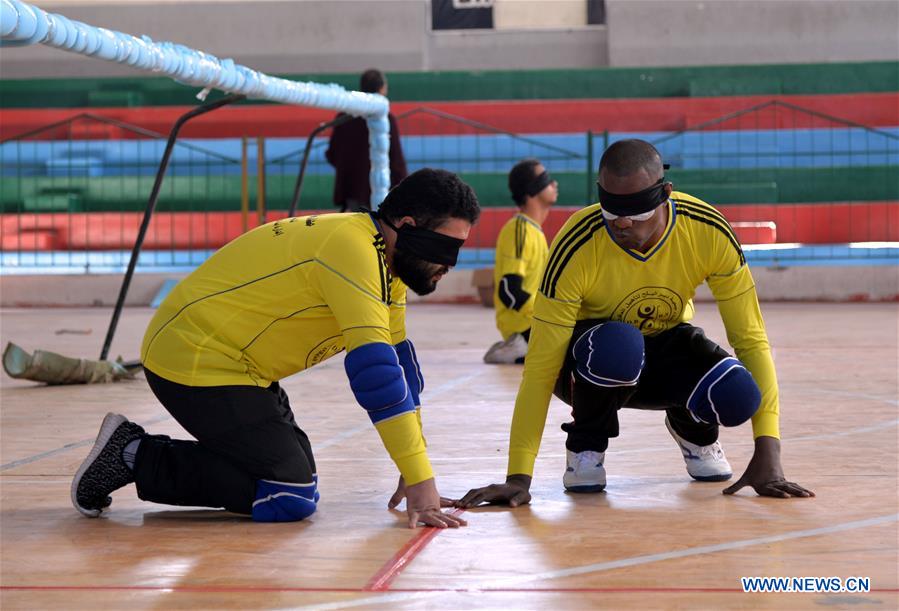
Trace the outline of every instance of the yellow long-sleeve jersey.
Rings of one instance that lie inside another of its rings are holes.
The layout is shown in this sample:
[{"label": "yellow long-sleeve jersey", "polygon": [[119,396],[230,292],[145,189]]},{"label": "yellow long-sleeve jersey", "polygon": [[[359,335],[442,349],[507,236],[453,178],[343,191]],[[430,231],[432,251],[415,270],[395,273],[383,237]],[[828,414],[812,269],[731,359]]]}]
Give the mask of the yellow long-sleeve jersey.
[{"label": "yellow long-sleeve jersey", "polygon": [[602,217],[600,203],[574,213],[555,238],[536,300],[527,359],[515,406],[511,432],[508,474],[532,474],[543,431],[552,392],[577,320],[604,319],[629,323],[639,328],[644,335],[654,335],[693,318],[695,289],[703,282],[707,282],[717,302],[731,347],[753,376],[762,391],[762,404],[752,420],[754,435],[779,437],[778,389],[774,365],[751,274],[736,236],[722,215],[712,206],[685,193],[674,192],[667,203],[668,223],[660,241],[647,253],[624,249],[613,240]]},{"label": "yellow long-sleeve jersey", "polygon": [[[406,338],[405,320],[406,286],[398,279],[392,278],[387,267],[383,235],[368,213],[296,217],[269,223],[246,233],[220,249],[172,290],[153,317],[144,337],[141,353],[144,366],[163,378],[188,386],[247,385],[265,387],[276,381],[309,368],[341,352],[376,342],[394,345]],[[433,476],[416,413],[406,413],[375,424],[387,449],[409,485]]]},{"label": "yellow long-sleeve jersey", "polygon": [[[546,238],[539,224],[523,213],[518,213],[503,225],[497,238],[494,273],[494,303],[497,327],[504,339],[508,339],[511,335],[523,332],[531,328],[535,298],[549,254],[549,250]],[[523,278],[521,289],[530,295],[524,304],[516,304],[517,309],[506,306],[499,293],[505,289],[501,278],[509,274],[517,275]]]}]

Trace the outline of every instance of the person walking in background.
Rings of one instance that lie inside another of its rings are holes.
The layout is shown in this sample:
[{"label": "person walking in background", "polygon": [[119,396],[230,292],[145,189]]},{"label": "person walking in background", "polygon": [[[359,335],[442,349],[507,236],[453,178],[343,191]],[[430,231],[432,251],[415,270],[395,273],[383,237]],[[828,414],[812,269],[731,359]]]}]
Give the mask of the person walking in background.
[{"label": "person walking in background", "polygon": [[[328,162],[334,167],[336,172],[333,195],[333,203],[340,208],[341,212],[371,209],[369,133],[365,118],[356,117],[334,127],[325,155]],[[389,159],[391,188],[395,186],[407,176],[408,172],[400,141],[398,126],[395,116],[389,113],[390,136]],[[387,96],[388,84],[385,75],[378,69],[368,69],[361,75],[359,91]],[[336,116],[341,117],[345,113],[340,113]]]},{"label": "person walking in background", "polygon": [[484,357],[485,363],[500,364],[523,363],[527,348],[533,313],[534,300],[548,257],[548,244],[541,228],[558,197],[558,183],[552,179],[541,162],[533,157],[518,162],[509,173],[508,183],[512,198],[520,210],[501,229],[497,239],[494,274],[494,304],[497,327],[503,339],[492,345]]}]

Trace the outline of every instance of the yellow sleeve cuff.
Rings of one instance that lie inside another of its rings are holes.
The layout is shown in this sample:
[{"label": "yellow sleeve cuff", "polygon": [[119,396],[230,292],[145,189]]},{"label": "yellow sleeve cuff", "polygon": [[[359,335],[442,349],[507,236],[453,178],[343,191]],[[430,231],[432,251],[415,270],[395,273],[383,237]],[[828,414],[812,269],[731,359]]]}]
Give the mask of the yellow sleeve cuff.
[{"label": "yellow sleeve cuff", "polygon": [[752,418],[753,437],[756,439],[762,436],[767,436],[780,439],[779,422],[779,414],[768,412],[761,409]]},{"label": "yellow sleeve cuff", "polygon": [[512,450],[509,455],[507,475],[511,475],[522,474],[532,476],[533,474],[536,458],[536,454],[518,450]]},{"label": "yellow sleeve cuff", "polygon": [[428,457],[418,417],[415,413],[409,412],[380,422],[375,425],[385,447],[401,473],[407,485],[414,485],[435,476]]}]

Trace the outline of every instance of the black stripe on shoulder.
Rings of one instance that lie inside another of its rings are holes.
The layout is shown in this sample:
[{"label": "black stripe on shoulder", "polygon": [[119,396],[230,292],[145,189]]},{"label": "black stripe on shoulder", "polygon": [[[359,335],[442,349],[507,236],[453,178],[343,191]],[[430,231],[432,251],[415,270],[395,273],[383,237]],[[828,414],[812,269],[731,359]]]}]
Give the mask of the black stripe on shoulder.
[{"label": "black stripe on shoulder", "polygon": [[525,228],[525,221],[520,217],[516,219],[516,237],[515,254],[516,258],[520,259],[522,255],[524,247],[526,226]]},{"label": "black stripe on shoulder", "polygon": [[686,210],[712,220],[717,220],[730,235],[738,242],[739,242],[735,232],[725,217],[719,211],[708,205],[698,205],[692,202],[681,202],[676,204],[677,209],[682,211]]},{"label": "black stripe on shoulder", "polygon": [[677,214],[704,224],[710,225],[724,234],[737,252],[741,265],[746,263],[745,256],[736,237],[732,234],[727,225],[722,223],[716,219],[688,209],[678,207]]},{"label": "black stripe on shoulder", "polygon": [[690,209],[699,212],[701,212],[719,219],[729,226],[729,224],[727,220],[721,212],[709,204],[702,202],[696,202],[678,199],[673,199],[673,201],[681,207]]},{"label": "black stripe on shoulder", "polygon": [[555,274],[560,261],[565,258],[565,254],[572,244],[576,242],[584,231],[588,231],[591,224],[598,218],[602,220],[601,209],[587,215],[581,219],[569,230],[567,234],[560,238],[550,254],[541,285],[540,290],[543,294],[548,294],[548,279]]},{"label": "black stripe on shoulder", "polygon": [[565,268],[578,249],[591,240],[596,232],[605,226],[605,222],[601,215],[597,219],[578,234],[577,240],[572,243],[570,248],[566,249],[564,257],[559,260],[559,263],[551,278],[547,273],[544,277],[544,282],[547,288],[543,295],[551,298],[555,298],[557,284]]},{"label": "black stripe on shoulder", "polygon": [[384,255],[386,247],[383,236],[379,234],[375,238],[373,244],[375,248],[379,269],[379,276],[381,292],[381,301],[385,303],[389,303],[389,283]]}]

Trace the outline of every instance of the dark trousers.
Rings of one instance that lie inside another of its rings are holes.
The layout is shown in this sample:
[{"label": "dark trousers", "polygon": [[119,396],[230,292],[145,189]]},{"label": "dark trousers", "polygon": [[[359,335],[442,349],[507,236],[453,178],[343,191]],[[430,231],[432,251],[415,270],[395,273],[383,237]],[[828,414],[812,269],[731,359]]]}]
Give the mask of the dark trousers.
[{"label": "dark trousers", "polygon": [[145,369],[146,378],[153,392],[166,409],[185,430],[195,437],[196,441],[174,440],[164,436],[149,435],[142,438],[135,461],[134,472],[138,495],[143,500],[174,505],[222,508],[241,514],[251,514],[258,479],[264,479],[293,483],[310,483],[316,470],[308,437],[296,424],[286,393],[276,382],[267,388],[243,386],[192,387],[166,380]]},{"label": "dark trousers", "polygon": [[[688,398],[698,382],[709,369],[730,354],[706,337],[702,329],[685,323],[654,336],[644,336],[645,364],[637,385],[622,387],[601,387],[585,380],[575,372],[575,364],[571,349],[578,338],[604,320],[584,320],[577,323],[553,394],[572,407],[572,421],[561,426],[568,435],[565,447],[573,452],[592,451],[605,452],[610,438],[619,436],[618,410],[622,407],[642,409],[665,410],[673,429],[687,441],[702,446],[714,443],[718,437],[718,425],[702,423],[694,420],[686,406]],[[603,349],[615,350],[614,345]]]}]

